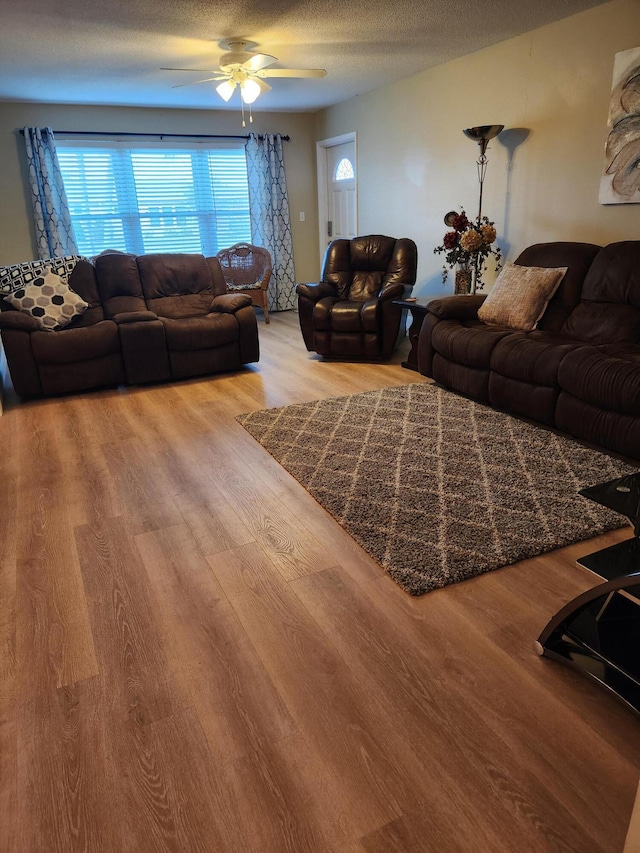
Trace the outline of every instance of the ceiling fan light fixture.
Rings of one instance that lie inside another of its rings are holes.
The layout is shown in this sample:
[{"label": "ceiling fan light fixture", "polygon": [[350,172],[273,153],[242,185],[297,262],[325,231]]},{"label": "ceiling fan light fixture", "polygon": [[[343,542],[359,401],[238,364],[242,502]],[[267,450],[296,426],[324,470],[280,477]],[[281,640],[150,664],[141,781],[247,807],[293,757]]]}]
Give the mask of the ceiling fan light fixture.
[{"label": "ceiling fan light fixture", "polygon": [[278,59],[270,54],[254,53],[256,43],[237,38],[230,38],[218,42],[224,52],[219,61],[219,70],[176,69],[168,68],[163,70],[205,74],[211,75],[179,86],[215,82],[218,95],[226,102],[230,101],[236,89],[239,89],[243,122],[245,127],[245,105],[249,109],[249,123],[253,121],[251,107],[260,95],[271,90],[271,85],[263,78],[321,78],[326,76],[326,70],[318,69],[270,68]]},{"label": "ceiling fan light fixture", "polygon": [[226,102],[228,102],[232,96],[236,86],[235,82],[231,80],[226,80],[216,86],[216,90],[222,99]]},{"label": "ceiling fan light fixture", "polygon": [[249,105],[253,104],[261,93],[261,88],[258,82],[251,78],[247,78],[241,85],[241,93],[244,103]]}]

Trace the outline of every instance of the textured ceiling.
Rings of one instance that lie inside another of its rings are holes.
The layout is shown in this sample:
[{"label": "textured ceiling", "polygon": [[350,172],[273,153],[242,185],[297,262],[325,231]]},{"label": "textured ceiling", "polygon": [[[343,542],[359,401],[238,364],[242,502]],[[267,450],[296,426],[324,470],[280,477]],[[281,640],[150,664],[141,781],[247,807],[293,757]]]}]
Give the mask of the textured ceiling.
[{"label": "textured ceiling", "polygon": [[456,0],[311,0],[179,0],[0,0],[0,100],[113,105],[237,109],[236,96],[226,106],[209,83],[172,90],[171,86],[188,81],[188,75],[159,70],[163,66],[217,69],[221,51],[218,40],[238,36],[257,43],[256,50],[277,56],[279,61],[274,67],[326,68],[326,79],[272,80],[273,90],[262,96],[255,107],[265,110],[316,110],[409,76],[427,68],[600,4],[601,0],[495,0],[473,3]]}]

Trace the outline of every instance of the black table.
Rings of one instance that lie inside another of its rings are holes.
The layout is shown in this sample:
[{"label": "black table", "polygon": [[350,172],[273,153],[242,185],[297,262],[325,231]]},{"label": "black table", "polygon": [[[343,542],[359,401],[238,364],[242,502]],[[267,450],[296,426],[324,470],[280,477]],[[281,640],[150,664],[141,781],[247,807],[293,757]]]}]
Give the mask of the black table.
[{"label": "black table", "polygon": [[537,653],[571,665],[604,687],[625,703],[628,708],[640,716],[640,472],[580,491],[582,495],[627,516],[634,526],[634,537],[576,561],[607,580],[603,583],[573,599],[550,620],[536,643]]},{"label": "black table", "polygon": [[640,474],[634,474],[580,490],[580,494],[627,517],[634,528],[634,537],[581,558],[577,562],[603,578],[612,579],[621,575],[640,570]]},{"label": "black table", "polygon": [[419,337],[423,322],[427,312],[427,307],[429,303],[435,299],[453,295],[450,293],[435,294],[408,300],[404,298],[393,300],[393,304],[399,305],[411,312],[412,322],[408,332],[408,336],[411,344],[411,349],[406,361],[401,363],[402,367],[410,370],[419,371],[417,354]]}]

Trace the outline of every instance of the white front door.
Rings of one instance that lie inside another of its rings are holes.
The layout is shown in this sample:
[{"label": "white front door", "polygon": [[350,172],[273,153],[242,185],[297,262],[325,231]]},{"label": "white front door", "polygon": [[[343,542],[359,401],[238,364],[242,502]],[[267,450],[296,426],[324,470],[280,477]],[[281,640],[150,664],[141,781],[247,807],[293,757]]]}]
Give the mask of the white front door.
[{"label": "white front door", "polygon": [[326,247],[332,240],[342,238],[351,239],[357,236],[357,171],[355,135],[350,133],[348,141],[343,141],[339,138],[318,143],[318,165],[320,244],[320,253],[322,259]]}]

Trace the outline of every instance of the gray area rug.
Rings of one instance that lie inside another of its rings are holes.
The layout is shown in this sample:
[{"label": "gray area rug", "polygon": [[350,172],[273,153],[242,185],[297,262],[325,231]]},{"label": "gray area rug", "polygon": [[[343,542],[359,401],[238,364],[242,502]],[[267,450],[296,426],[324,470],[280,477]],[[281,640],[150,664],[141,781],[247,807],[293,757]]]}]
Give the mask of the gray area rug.
[{"label": "gray area rug", "polygon": [[409,594],[417,595],[626,525],[626,519],[576,494],[580,488],[632,473],[635,469],[611,457],[430,384],[415,384],[249,413],[236,418],[247,431],[328,510],[345,529]]}]

